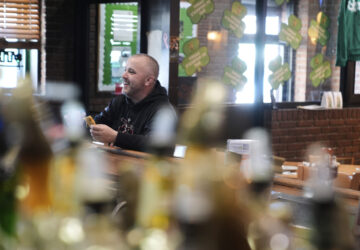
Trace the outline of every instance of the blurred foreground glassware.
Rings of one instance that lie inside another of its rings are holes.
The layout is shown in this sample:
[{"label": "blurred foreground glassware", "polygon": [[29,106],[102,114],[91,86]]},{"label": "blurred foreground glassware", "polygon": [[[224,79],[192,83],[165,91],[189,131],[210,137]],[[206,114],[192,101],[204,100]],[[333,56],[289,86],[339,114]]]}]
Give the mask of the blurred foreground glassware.
[{"label": "blurred foreground glassware", "polygon": [[172,201],[174,189],[174,179],[176,175],[177,167],[169,158],[170,153],[174,151],[175,140],[176,118],[174,110],[170,107],[163,107],[157,113],[154,119],[152,131],[149,139],[148,151],[152,153],[142,169],[140,174],[135,223],[135,227],[128,232],[128,241],[129,245],[135,248],[146,249],[175,249],[176,241],[172,236],[174,228],[174,223],[172,211]]},{"label": "blurred foreground glassware", "polygon": [[351,250],[355,249],[354,239],[349,222],[349,216],[341,200],[336,195],[333,189],[333,180],[335,177],[333,167],[334,162],[328,153],[318,147],[313,147],[310,152],[316,152],[319,157],[312,168],[310,177],[307,183],[306,192],[305,196],[309,197],[312,203],[312,215],[311,242],[315,250],[316,249],[322,250],[329,249],[338,249]]},{"label": "blurred foreground glassware", "polygon": [[224,166],[225,158],[224,151],[218,151],[215,147],[224,142],[219,142],[223,118],[224,100],[226,93],[224,86],[217,82],[206,81],[198,84],[198,88],[191,107],[183,115],[180,123],[178,143],[188,146],[184,160],[180,161],[179,173],[176,177],[174,211],[178,227],[180,243],[178,249],[250,249],[246,239],[249,214],[247,209],[237,197],[238,183],[230,181],[228,173],[232,172],[233,168]]},{"label": "blurred foreground glassware", "polygon": [[51,205],[51,201],[49,189],[49,170],[53,156],[50,146],[39,125],[39,112],[32,96],[32,84],[30,78],[26,78],[19,83],[18,87],[14,90],[6,109],[6,115],[12,127],[19,128],[19,133],[22,138],[21,148],[19,154],[19,160],[20,182],[18,188],[18,197],[20,200],[20,207],[23,212],[31,216],[37,213],[49,212]]}]

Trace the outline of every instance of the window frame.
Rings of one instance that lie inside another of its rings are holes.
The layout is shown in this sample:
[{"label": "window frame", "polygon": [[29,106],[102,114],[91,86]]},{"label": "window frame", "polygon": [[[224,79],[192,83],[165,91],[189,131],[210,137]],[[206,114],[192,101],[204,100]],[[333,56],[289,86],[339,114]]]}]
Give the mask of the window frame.
[{"label": "window frame", "polygon": [[[44,89],[41,82],[42,76],[41,72],[43,67],[45,67],[44,63],[41,59],[43,51],[42,52],[43,47],[42,41],[43,41],[42,37],[44,32],[43,27],[43,8],[44,0],[23,0],[18,1],[10,0],[11,1],[4,0],[4,2],[17,3],[22,4],[27,2],[38,5],[37,9],[38,19],[38,38],[20,38],[22,37],[14,38],[8,38],[0,32],[0,48],[5,49],[21,49],[30,50],[34,49],[38,51],[37,59],[38,63],[37,68],[37,82],[35,92],[34,94],[43,94]],[[3,92],[11,94],[12,92],[13,88],[3,88]],[[6,39],[16,39],[19,41],[9,41]],[[3,18],[6,20],[6,17]],[[10,32],[7,34],[11,34]]]}]

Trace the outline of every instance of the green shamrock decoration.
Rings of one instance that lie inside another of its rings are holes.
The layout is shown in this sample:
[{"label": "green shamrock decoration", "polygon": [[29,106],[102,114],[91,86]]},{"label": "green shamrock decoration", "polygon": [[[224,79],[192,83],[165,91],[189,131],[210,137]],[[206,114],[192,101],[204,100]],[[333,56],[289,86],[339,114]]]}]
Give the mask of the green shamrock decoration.
[{"label": "green shamrock decoration", "polygon": [[317,15],[317,20],[311,20],[309,29],[308,30],[308,34],[310,38],[312,43],[315,44],[318,42],[323,46],[325,46],[329,39],[330,34],[328,30],[326,29],[328,28],[330,24],[330,20],[329,19],[323,12],[319,12]]},{"label": "green shamrock decoration", "polygon": [[279,35],[279,39],[286,42],[288,44],[294,49],[297,49],[300,45],[302,38],[299,31],[300,31],[302,24],[300,19],[293,15],[290,15],[288,19],[288,25],[284,23],[281,24],[281,29]]},{"label": "green shamrock decoration", "polygon": [[240,60],[237,56],[232,60],[231,67],[227,65],[224,69],[224,73],[223,78],[224,83],[228,84],[239,90],[241,90],[247,81],[247,78],[242,74],[246,71],[247,67],[244,61]]},{"label": "green shamrock decoration", "polygon": [[311,60],[310,65],[313,70],[310,74],[310,80],[311,80],[314,87],[317,87],[325,81],[325,79],[329,78],[331,76],[332,72],[331,68],[330,63],[329,61],[324,61],[323,55],[321,54],[316,54]]},{"label": "green shamrock decoration", "polygon": [[193,38],[186,42],[183,47],[183,51],[185,55],[185,57],[181,65],[184,68],[186,75],[190,76],[194,74],[196,71],[200,72],[202,68],[208,64],[210,60],[210,58],[208,55],[208,51],[207,47],[203,46],[204,47],[200,47],[200,43],[198,39],[197,38]]},{"label": "green shamrock decoration", "polygon": [[187,10],[187,14],[193,24],[195,24],[199,23],[202,18],[205,18],[206,15],[212,13],[214,9],[214,5],[213,0],[193,0],[192,2],[188,1],[192,4],[191,5]]},{"label": "green shamrock decoration", "polygon": [[242,18],[246,15],[247,11],[246,7],[239,2],[237,1],[236,1],[232,3],[231,11],[227,10],[224,11],[224,14],[222,20],[222,26],[233,33],[236,37],[241,38],[243,35],[245,28],[245,24],[242,20]]},{"label": "green shamrock decoration", "polygon": [[[275,0],[275,2],[278,6],[282,5],[285,1],[285,0],[279,0]],[[286,0],[287,3],[288,1],[289,3],[289,0]]]},{"label": "green shamrock decoration", "polygon": [[291,72],[288,63],[283,63],[285,64],[281,65],[282,60],[280,56],[277,56],[276,58],[269,63],[269,69],[274,73],[270,75],[268,79],[270,84],[272,87],[272,89],[278,89],[281,83],[283,85],[285,81],[289,80],[291,76]]}]

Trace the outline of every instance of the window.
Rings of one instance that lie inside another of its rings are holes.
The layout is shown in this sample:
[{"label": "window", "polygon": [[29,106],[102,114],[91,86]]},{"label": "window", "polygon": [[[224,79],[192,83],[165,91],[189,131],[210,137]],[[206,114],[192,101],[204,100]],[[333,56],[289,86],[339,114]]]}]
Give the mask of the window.
[{"label": "window", "polygon": [[[19,78],[21,78],[28,74],[30,75],[33,81],[35,90],[39,90],[39,60],[41,48],[41,25],[42,21],[41,14],[41,0],[3,0],[0,4],[0,47],[3,49],[0,49],[0,88],[11,88],[16,87]],[[41,82],[45,82],[43,78]]]},{"label": "window", "polygon": [[[186,97],[191,93],[195,86],[197,81],[203,78],[211,78],[222,82],[230,89],[227,103],[252,103],[257,102],[270,103],[274,99],[277,103],[284,102],[319,102],[324,91],[339,91],[340,85],[340,68],[335,66],[337,31],[337,19],[340,0],[318,1],[303,0],[299,1],[251,0],[223,1],[219,0],[205,1],[198,0],[196,1],[180,1],[180,48],[178,104],[186,104],[190,101]],[[186,65],[182,62],[188,57],[183,52],[183,45],[193,38],[197,39],[192,45],[207,52],[208,59],[203,58],[203,64],[196,65],[197,71],[188,70],[188,74],[184,74]],[[234,73],[232,82],[224,78],[225,71],[232,67],[233,61],[240,59],[245,66],[241,72]],[[326,62],[331,73],[314,77],[314,72]],[[224,23],[225,15],[238,15],[233,19]],[[265,25],[263,30],[256,26],[264,20]],[[326,37],[319,39],[319,32],[323,32]],[[280,72],[284,73],[281,78],[276,77]],[[317,61],[317,66],[313,65],[312,61]],[[264,12],[259,15],[260,8]],[[263,99],[257,97],[261,94]],[[208,34],[217,34],[217,38],[213,35]],[[241,19],[240,23],[237,18]]]}]

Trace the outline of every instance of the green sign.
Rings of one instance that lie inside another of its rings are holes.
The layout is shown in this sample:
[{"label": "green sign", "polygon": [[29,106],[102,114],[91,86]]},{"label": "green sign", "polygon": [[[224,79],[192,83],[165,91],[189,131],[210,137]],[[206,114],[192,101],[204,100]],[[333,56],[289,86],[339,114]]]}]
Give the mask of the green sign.
[{"label": "green sign", "polygon": [[222,26],[233,33],[236,37],[241,38],[243,35],[245,28],[245,24],[242,20],[242,18],[246,15],[247,11],[246,7],[239,2],[237,1],[236,1],[232,3],[231,11],[227,10],[224,11],[224,14],[222,20]]},{"label": "green sign", "polygon": [[269,69],[274,73],[270,75],[268,80],[272,87],[272,89],[278,89],[281,83],[283,85],[285,81],[289,80],[291,76],[291,72],[288,63],[283,63],[285,64],[281,65],[282,60],[280,56],[277,57],[269,63]]},{"label": "green sign", "polygon": [[119,39],[117,39],[116,34],[113,29],[115,22],[113,16],[119,11],[126,11],[130,12],[134,17],[131,19],[137,20],[138,7],[139,6],[125,3],[117,4],[111,4],[109,3],[105,5],[105,24],[103,42],[103,70],[102,68],[103,75],[101,85],[111,85],[120,80],[120,77],[113,77],[113,70],[120,67],[119,62],[115,63],[111,61],[111,54],[114,49],[115,51],[117,46],[118,48],[125,47],[129,47],[131,51],[131,54],[136,54],[137,50],[137,24],[132,27],[134,31],[130,33],[131,41],[126,41]]},{"label": "green sign", "polygon": [[[282,5],[285,1],[285,0],[279,0],[275,0],[275,2],[278,6]],[[289,0],[286,0],[287,3],[288,1],[289,3]]]},{"label": "green sign", "polygon": [[314,87],[317,87],[324,82],[324,80],[330,77],[332,73],[331,67],[329,61],[324,61],[323,55],[321,54],[317,54],[317,55],[313,57],[310,63],[310,65],[313,70],[310,74],[310,80],[311,80]]},{"label": "green sign", "polygon": [[190,19],[191,19],[192,23],[196,24],[199,23],[202,18],[205,18],[206,15],[212,13],[214,9],[214,5],[213,0],[194,0],[196,1],[191,1],[191,5],[187,10],[187,14]]},{"label": "green sign", "polygon": [[330,35],[328,30],[327,29],[330,23],[329,19],[323,12],[319,12],[317,16],[317,20],[311,20],[309,29],[308,30],[308,34],[310,37],[312,43],[315,44],[318,42],[323,46],[325,46],[328,40]]},{"label": "green sign", "polygon": [[281,29],[279,35],[279,39],[286,42],[288,44],[294,49],[297,49],[300,45],[302,38],[301,34],[300,36],[300,31],[302,24],[300,19],[293,15],[290,15],[288,19],[288,25],[284,23],[281,24]]},{"label": "green sign", "polygon": [[183,47],[183,51],[185,55],[185,58],[181,64],[185,71],[186,75],[190,76],[193,75],[196,71],[200,72],[202,68],[208,64],[210,60],[210,58],[208,55],[208,51],[207,47],[203,46],[204,47],[200,47],[200,43],[198,39],[197,38],[193,38],[185,43]]},{"label": "green sign", "polygon": [[224,83],[228,84],[239,90],[241,90],[247,81],[247,78],[242,74],[246,71],[247,67],[244,61],[240,60],[239,58],[235,57],[232,61],[231,67],[227,65],[224,69],[224,73],[223,78]]}]

